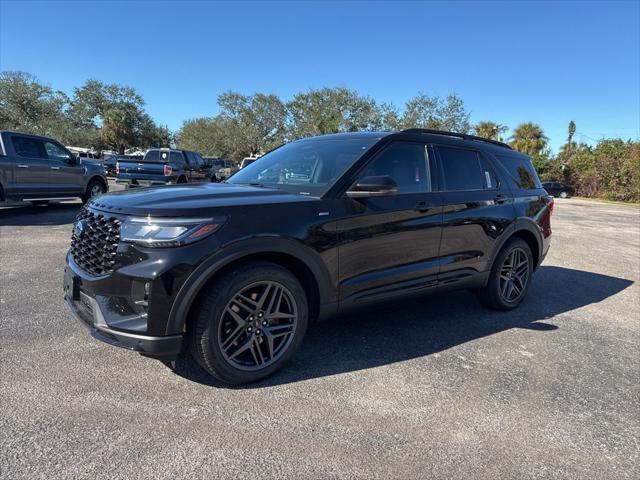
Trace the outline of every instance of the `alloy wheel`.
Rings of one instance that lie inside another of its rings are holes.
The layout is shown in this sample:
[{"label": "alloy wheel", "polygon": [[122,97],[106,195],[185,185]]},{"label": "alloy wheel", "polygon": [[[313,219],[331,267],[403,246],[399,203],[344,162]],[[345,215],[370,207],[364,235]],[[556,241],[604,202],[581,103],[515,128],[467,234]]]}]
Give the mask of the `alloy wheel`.
[{"label": "alloy wheel", "polygon": [[500,291],[504,300],[511,303],[517,301],[523,294],[527,284],[529,275],[529,258],[526,252],[521,248],[515,248],[509,252],[505,259],[501,268],[500,275]]},{"label": "alloy wheel", "polygon": [[218,343],[225,360],[233,367],[241,370],[250,371],[260,370],[272,364],[284,355],[293,339],[298,321],[298,310],[293,294],[281,283],[270,281],[260,281],[245,287],[235,293],[224,309],[218,331]]},{"label": "alloy wheel", "polygon": [[101,185],[97,183],[93,185],[90,191],[90,195],[91,197],[95,197],[100,195],[103,193],[103,189]]}]

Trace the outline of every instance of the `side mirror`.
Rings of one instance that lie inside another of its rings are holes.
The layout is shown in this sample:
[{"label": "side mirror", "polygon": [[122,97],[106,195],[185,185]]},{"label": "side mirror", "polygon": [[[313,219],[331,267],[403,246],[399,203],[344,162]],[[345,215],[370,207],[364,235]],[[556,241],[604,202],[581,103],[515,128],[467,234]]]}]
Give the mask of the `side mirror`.
[{"label": "side mirror", "polygon": [[382,196],[390,196],[397,193],[397,184],[390,176],[385,175],[381,176],[368,176],[358,181],[352,188],[352,189],[346,192],[347,196],[351,198],[364,198]]}]

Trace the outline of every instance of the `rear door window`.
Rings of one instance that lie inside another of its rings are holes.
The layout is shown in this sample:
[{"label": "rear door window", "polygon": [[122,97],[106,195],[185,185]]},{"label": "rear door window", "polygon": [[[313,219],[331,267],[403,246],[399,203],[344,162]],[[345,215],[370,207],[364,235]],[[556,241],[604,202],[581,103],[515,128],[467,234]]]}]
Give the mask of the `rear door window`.
[{"label": "rear door window", "polygon": [[171,151],[170,154],[170,161],[174,163],[184,163],[185,161],[184,157],[182,153],[183,152],[175,151]]},{"label": "rear door window", "polygon": [[481,190],[487,188],[496,188],[497,180],[487,165],[484,169],[480,157],[477,151],[456,148],[444,147],[438,147],[438,151],[440,156],[444,180],[444,186],[443,190],[448,191]]},{"label": "rear door window", "polygon": [[522,155],[508,155],[494,154],[508,172],[510,179],[516,188],[525,189],[534,189],[541,188],[542,186],[536,171],[529,157]]},{"label": "rear door window", "polygon": [[160,160],[160,151],[158,150],[151,150],[147,152],[146,153],[143,160],[143,161],[148,162],[159,162]]},{"label": "rear door window", "polygon": [[15,151],[18,156],[26,158],[47,158],[41,141],[37,139],[26,137],[16,136],[12,136],[12,143]]}]

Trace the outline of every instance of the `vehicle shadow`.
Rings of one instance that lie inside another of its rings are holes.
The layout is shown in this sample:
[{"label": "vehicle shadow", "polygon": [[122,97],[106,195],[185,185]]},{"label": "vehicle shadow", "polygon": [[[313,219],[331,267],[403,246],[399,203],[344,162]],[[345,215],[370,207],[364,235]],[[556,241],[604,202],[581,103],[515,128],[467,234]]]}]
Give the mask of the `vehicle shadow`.
[{"label": "vehicle shadow", "polygon": [[[542,335],[552,334],[558,327],[550,322],[557,315],[604,300],[630,286],[633,281],[579,270],[553,266],[542,266],[536,273],[527,298],[518,309],[508,312],[491,311],[481,307],[472,293],[464,291],[431,296],[395,303],[342,316],[311,326],[301,348],[286,367],[270,378],[256,383],[232,388],[260,388],[371,368],[403,361],[443,351],[461,344],[513,328],[521,328],[538,331]],[[216,387],[226,387],[207,375],[186,353],[176,363],[175,373],[192,381]]]},{"label": "vehicle shadow", "polygon": [[76,202],[52,203],[45,206],[28,205],[9,206],[5,208],[0,208],[0,226],[36,226],[57,225],[72,224],[82,204],[79,200]]}]

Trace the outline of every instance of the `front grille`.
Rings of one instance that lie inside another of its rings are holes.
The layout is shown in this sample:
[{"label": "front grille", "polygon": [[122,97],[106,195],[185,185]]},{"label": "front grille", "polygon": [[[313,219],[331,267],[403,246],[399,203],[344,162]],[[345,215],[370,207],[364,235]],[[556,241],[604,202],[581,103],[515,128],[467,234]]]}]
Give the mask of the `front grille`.
[{"label": "front grille", "polygon": [[[95,276],[107,275],[113,272],[117,247],[120,239],[120,229],[121,221],[116,217],[93,212],[83,207],[77,216],[71,239],[71,254],[76,264],[85,271]],[[77,228],[78,222],[82,222],[82,229]]]}]

